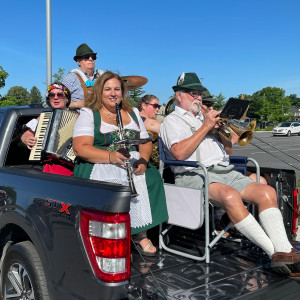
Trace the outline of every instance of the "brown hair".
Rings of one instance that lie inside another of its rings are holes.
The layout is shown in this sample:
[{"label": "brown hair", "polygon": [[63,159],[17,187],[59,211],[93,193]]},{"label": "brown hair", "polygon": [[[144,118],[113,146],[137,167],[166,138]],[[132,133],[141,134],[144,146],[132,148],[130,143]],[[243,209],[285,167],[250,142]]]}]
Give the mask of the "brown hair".
[{"label": "brown hair", "polygon": [[119,75],[110,71],[107,71],[97,78],[93,87],[92,91],[87,97],[84,101],[84,106],[93,110],[98,110],[103,106],[102,95],[103,90],[105,83],[109,80],[114,78],[118,79],[121,85],[122,96],[122,100],[120,104],[120,105],[124,110],[128,111],[132,111],[132,106],[129,102],[126,88],[122,79]]},{"label": "brown hair", "polygon": [[138,101],[137,107],[139,111],[142,111],[142,104],[145,103],[150,103],[152,99],[159,99],[155,96],[150,94],[146,94],[148,95],[144,95],[142,98],[141,97]]}]

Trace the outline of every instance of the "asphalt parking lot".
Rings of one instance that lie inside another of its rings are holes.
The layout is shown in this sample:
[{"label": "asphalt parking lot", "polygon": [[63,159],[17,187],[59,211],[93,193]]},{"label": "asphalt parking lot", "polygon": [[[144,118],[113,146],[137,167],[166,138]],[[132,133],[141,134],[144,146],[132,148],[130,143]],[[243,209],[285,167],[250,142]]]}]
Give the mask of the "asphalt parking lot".
[{"label": "asphalt parking lot", "polygon": [[[273,137],[271,132],[254,132],[254,137],[251,142],[251,143],[245,146],[234,145],[233,150],[233,155],[240,156],[245,156],[254,158],[259,163],[260,167],[267,167],[285,169],[294,169],[297,176],[298,186],[299,189],[300,173],[300,136],[294,135],[289,137],[283,136],[277,136]],[[300,223],[297,237],[297,241],[300,241]]]},{"label": "asphalt parking lot", "polygon": [[247,156],[256,159],[261,167],[268,167],[288,169],[294,169],[300,179],[300,136],[294,135],[289,137],[283,136],[275,136],[273,137],[271,132],[254,132],[254,137],[251,142],[251,143],[245,146],[234,145],[233,150],[233,155],[242,156]]}]

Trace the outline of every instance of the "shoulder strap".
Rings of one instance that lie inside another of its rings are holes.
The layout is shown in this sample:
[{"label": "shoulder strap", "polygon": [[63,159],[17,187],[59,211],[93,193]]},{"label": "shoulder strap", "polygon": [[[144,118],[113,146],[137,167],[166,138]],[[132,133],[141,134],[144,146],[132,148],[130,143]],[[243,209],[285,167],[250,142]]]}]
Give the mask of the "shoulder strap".
[{"label": "shoulder strap", "polygon": [[[100,128],[101,120],[101,116],[99,110],[95,110],[97,111],[93,111],[94,119],[94,135],[95,137],[98,132],[99,126]],[[97,127],[98,129],[96,129]]]},{"label": "shoulder strap", "polygon": [[136,115],[133,110],[130,112],[129,111],[130,116],[131,116],[138,126],[140,128],[137,116]]},{"label": "shoulder strap", "polygon": [[[173,112],[172,116],[176,116],[177,118],[182,120],[184,123],[188,125],[192,133],[192,135],[197,131],[195,127],[191,124],[184,118],[180,115],[174,112]],[[197,161],[201,162],[200,161],[200,152],[199,145],[196,150],[196,157]]]},{"label": "shoulder strap", "polygon": [[86,98],[88,93],[89,88],[93,88],[91,87],[87,87],[85,83],[79,74],[75,73],[79,80],[83,89],[84,94],[84,98]]}]

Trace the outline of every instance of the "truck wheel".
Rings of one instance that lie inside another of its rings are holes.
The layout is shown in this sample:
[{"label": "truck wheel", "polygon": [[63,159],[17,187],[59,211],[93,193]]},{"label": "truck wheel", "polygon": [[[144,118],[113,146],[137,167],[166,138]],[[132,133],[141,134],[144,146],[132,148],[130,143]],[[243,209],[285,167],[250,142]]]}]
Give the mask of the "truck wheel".
[{"label": "truck wheel", "polygon": [[287,136],[290,137],[291,136],[291,132],[289,131],[288,130]]},{"label": "truck wheel", "polygon": [[31,242],[25,241],[13,245],[9,247],[6,254],[3,262],[3,266],[1,274],[1,287],[2,299],[12,299],[35,300],[49,300],[46,278],[44,272],[42,264],[36,249]]}]

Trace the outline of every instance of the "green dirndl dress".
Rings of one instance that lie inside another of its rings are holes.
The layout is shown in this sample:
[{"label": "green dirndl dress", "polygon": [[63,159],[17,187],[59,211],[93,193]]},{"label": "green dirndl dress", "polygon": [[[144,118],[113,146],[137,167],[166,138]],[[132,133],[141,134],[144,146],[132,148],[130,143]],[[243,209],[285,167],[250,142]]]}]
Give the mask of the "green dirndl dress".
[{"label": "green dirndl dress", "polygon": [[[145,175],[152,217],[152,222],[149,224],[141,227],[137,227],[131,228],[131,233],[132,235],[149,229],[160,224],[168,219],[168,216],[163,182],[159,173],[157,169],[152,165],[148,162],[147,169]],[[99,111],[93,111],[94,119],[94,147],[105,150],[116,150],[114,142],[118,139],[117,131],[110,132],[104,134],[100,132],[101,118]],[[94,164],[82,160],[78,160],[75,165],[74,170],[74,177],[86,178],[90,178],[94,165]],[[140,133],[138,131],[125,129],[126,135],[132,138],[139,138]],[[134,112],[129,113],[138,126],[139,124],[138,119]]]}]

